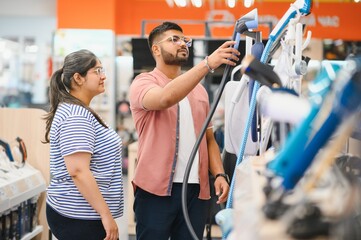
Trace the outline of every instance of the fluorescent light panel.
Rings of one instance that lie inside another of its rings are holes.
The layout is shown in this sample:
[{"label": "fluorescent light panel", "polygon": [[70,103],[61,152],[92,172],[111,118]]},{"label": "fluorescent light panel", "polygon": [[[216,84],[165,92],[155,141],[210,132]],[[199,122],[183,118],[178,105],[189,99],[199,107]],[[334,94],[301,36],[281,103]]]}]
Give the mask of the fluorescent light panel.
[{"label": "fluorescent light panel", "polygon": [[191,0],[193,6],[198,8],[202,7],[203,3],[203,1],[201,0]]},{"label": "fluorescent light panel", "polygon": [[175,4],[179,7],[186,7],[187,3],[187,0],[174,0]]},{"label": "fluorescent light panel", "polygon": [[236,1],[237,0],[227,0],[227,3],[228,7],[233,8],[235,7]]}]

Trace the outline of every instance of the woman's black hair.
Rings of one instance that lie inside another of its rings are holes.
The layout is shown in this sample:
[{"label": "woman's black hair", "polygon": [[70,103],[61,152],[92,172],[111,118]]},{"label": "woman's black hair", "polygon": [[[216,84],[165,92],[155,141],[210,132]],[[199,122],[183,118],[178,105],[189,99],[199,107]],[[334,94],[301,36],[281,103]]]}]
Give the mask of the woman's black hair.
[{"label": "woman's black hair", "polygon": [[50,135],[50,128],[55,114],[59,104],[62,103],[69,103],[79,105],[85,108],[91,112],[100,124],[107,128],[106,124],[102,120],[95,111],[85,104],[80,100],[69,93],[70,90],[72,90],[72,85],[73,77],[75,73],[79,73],[83,77],[85,77],[89,69],[95,67],[98,59],[95,54],[88,50],[83,49],[78,51],[71,53],[65,57],[64,62],[63,68],[59,69],[53,73],[52,77],[51,77],[49,90],[50,108],[49,112],[46,114],[45,118],[46,122],[45,143],[50,143],[49,133]]}]

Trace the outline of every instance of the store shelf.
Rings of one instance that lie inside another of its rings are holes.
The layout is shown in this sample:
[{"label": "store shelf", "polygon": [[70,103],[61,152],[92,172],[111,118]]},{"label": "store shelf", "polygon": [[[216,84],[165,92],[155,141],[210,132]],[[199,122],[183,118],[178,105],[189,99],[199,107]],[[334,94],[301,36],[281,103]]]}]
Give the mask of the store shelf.
[{"label": "store shelf", "polygon": [[0,183],[0,213],[10,209],[31,198],[38,195],[44,191],[45,191],[46,187],[45,181],[40,171],[34,168],[30,164],[25,164],[24,168],[17,169],[13,169],[5,174],[6,180]]},{"label": "store shelf", "polygon": [[[8,189],[13,182],[8,180],[0,170],[0,189],[3,193],[0,197],[0,210],[9,209],[4,212],[15,210],[14,204],[26,198],[34,200],[33,197],[39,197],[38,201],[37,218],[38,225],[43,226],[44,230],[41,234],[37,235],[36,239],[41,240],[48,240],[49,238],[48,224],[46,218],[46,193],[45,195],[46,185],[50,182],[49,161],[50,148],[49,144],[43,144],[45,127],[46,123],[43,119],[47,112],[41,109],[25,108],[0,108],[0,117],[1,121],[0,128],[0,132],[1,138],[7,141],[8,143],[12,143],[17,137],[21,137],[26,145],[27,155],[26,165],[23,168],[17,169],[21,173],[22,177],[16,181],[23,187],[18,193],[9,197],[4,189]],[[3,184],[7,182],[6,186]]]},{"label": "store shelf", "polygon": [[37,226],[36,227],[36,228],[31,232],[24,235],[21,239],[22,240],[30,240],[39,234],[43,231],[43,226],[39,226],[41,225]]}]

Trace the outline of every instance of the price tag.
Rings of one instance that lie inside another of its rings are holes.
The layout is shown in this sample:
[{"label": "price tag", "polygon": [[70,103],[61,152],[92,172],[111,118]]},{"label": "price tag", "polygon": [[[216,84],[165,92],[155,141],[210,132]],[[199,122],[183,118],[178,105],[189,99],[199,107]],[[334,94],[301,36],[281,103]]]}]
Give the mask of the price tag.
[{"label": "price tag", "polygon": [[11,184],[9,187],[10,192],[9,196],[15,196],[19,193],[19,189],[17,188],[16,184]]},{"label": "price tag", "polygon": [[9,198],[13,196],[13,193],[10,187],[10,185],[6,185],[8,186],[4,186],[2,189],[5,195]]},{"label": "price tag", "polygon": [[32,186],[31,181],[29,184],[29,179],[27,178],[23,179],[20,179],[22,180],[16,182],[16,184],[18,191],[22,193],[28,190],[30,185],[30,187]]},{"label": "price tag", "polygon": [[37,173],[36,175],[32,175],[31,177],[32,187],[34,187],[40,185],[39,179],[39,175]]},{"label": "price tag", "polygon": [[2,187],[0,190],[0,202],[1,202],[7,199],[7,196],[4,189]]}]

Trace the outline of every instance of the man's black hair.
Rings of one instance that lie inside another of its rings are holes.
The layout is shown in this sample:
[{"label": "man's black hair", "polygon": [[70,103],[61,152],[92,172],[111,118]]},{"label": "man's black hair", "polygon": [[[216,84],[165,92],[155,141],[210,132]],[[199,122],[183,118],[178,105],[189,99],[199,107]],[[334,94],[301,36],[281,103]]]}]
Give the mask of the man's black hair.
[{"label": "man's black hair", "polygon": [[159,25],[152,30],[149,35],[148,40],[148,44],[150,49],[151,49],[154,42],[154,39],[158,36],[169,30],[176,30],[182,32],[183,32],[182,28],[177,24],[173,22],[167,22],[169,21],[165,22],[164,22],[160,25]]}]

